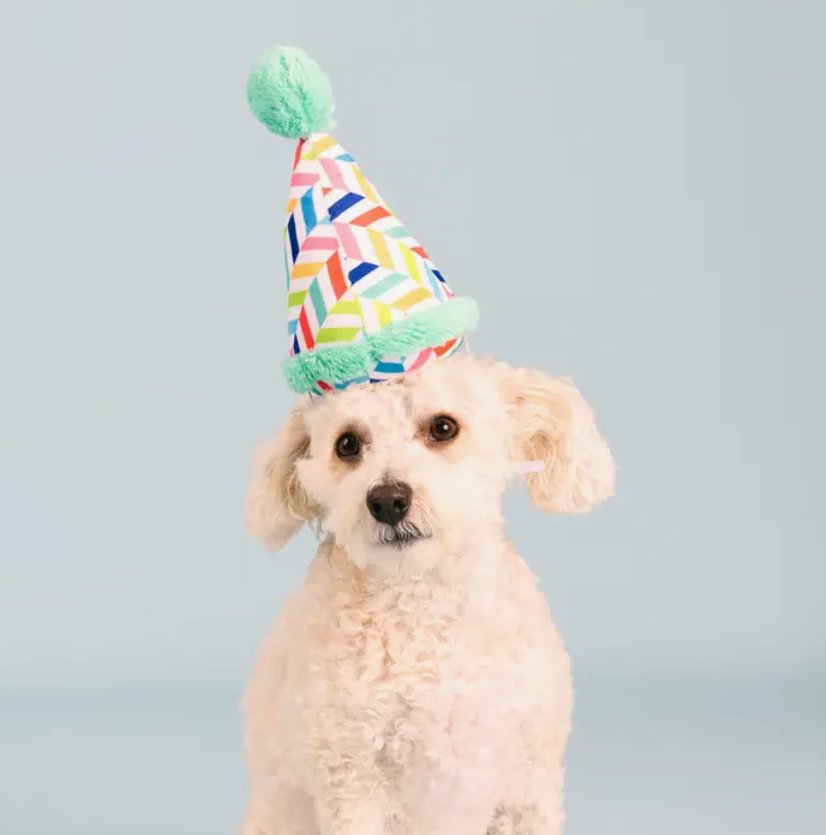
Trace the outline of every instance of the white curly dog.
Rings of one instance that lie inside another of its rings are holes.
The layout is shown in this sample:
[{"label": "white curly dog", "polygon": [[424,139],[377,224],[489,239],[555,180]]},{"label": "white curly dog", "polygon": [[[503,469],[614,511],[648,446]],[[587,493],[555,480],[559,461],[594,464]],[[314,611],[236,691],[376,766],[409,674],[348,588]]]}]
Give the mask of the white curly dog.
[{"label": "white curly dog", "polygon": [[562,761],[572,706],[569,660],[533,574],[504,537],[501,497],[518,461],[541,460],[543,468],[527,477],[532,502],[547,512],[584,512],[613,492],[614,466],[608,447],[597,431],[589,406],[570,381],[469,356],[456,356],[390,382],[351,389],[295,407],[282,431],[259,452],[246,509],[247,526],[274,550],[282,546],[308,521],[326,531],[303,588],[293,594],[261,649],[244,698],[246,747],[252,782],[242,835],[559,835],[562,823]]}]

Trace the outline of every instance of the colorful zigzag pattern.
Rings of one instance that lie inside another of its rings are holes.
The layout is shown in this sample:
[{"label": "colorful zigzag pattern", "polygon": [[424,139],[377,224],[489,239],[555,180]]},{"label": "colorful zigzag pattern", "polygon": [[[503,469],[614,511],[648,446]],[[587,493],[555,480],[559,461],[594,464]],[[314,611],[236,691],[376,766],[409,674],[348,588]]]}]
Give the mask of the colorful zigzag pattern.
[{"label": "colorful zigzag pattern", "polygon": [[[352,344],[385,327],[443,303],[454,296],[442,276],[419,243],[410,235],[362,172],[355,160],[328,133],[315,133],[298,143],[287,209],[285,241],[288,281],[289,356],[322,347]],[[318,380],[314,394],[365,382],[377,382],[416,369],[432,358],[453,353],[462,343],[461,336],[435,348],[427,348],[405,357],[383,357],[366,376],[335,385]]]}]

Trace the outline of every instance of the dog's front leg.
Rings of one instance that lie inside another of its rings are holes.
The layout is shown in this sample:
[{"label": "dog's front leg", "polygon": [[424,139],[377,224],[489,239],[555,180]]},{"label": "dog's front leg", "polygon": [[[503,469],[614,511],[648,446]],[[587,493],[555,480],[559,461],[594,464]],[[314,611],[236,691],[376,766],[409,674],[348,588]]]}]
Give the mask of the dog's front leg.
[{"label": "dog's front leg", "polygon": [[487,835],[561,835],[563,822],[561,768],[550,772],[540,770],[526,775],[520,791],[500,804],[488,829]]},{"label": "dog's front leg", "polygon": [[338,738],[328,742],[317,755],[316,766],[319,771],[315,799],[319,835],[385,835],[386,804],[374,752],[360,744],[340,726]]},{"label": "dog's front leg", "polygon": [[317,806],[317,813],[320,835],[385,835],[385,817],[381,806],[373,800],[361,800],[354,798],[344,799],[340,797],[334,798],[327,797]]}]

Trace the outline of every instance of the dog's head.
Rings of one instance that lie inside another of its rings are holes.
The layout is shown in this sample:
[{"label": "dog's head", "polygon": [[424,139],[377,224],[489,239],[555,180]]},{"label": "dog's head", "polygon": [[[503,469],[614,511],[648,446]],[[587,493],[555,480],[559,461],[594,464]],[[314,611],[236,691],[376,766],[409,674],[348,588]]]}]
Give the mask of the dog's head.
[{"label": "dog's head", "polygon": [[569,380],[462,355],[382,384],[354,388],[294,407],[284,428],[259,451],[246,507],[246,526],[272,548],[282,547],[304,523],[317,519],[356,560],[385,562],[404,553],[424,562],[437,554],[466,548],[501,525],[500,499],[518,461],[542,461],[542,469],[526,477],[532,501],[547,512],[584,512],[613,493],[614,464],[607,446],[597,430],[590,407]]}]

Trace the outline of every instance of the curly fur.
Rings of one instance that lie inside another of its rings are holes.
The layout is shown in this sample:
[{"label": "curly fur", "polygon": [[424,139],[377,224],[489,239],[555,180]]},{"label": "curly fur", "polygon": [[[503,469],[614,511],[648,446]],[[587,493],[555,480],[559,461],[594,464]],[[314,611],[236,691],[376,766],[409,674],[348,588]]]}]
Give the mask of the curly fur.
[{"label": "curly fur", "polygon": [[303,488],[297,476],[295,464],[309,452],[309,439],[306,433],[302,411],[295,407],[289,414],[286,424],[277,435],[256,452],[253,468],[253,476],[247,496],[245,510],[245,524],[248,530],[263,541],[268,548],[280,549],[300,528],[304,522],[309,522],[317,516],[319,510]]},{"label": "curly fur", "polygon": [[[392,382],[350,389],[297,407],[278,436],[259,453],[247,505],[247,525],[271,547],[281,547],[303,522],[317,519],[326,533],[303,588],[294,594],[261,649],[244,698],[246,746],[252,781],[241,835],[559,835],[562,820],[562,757],[569,728],[572,697],[568,658],[533,574],[504,538],[500,498],[516,461],[541,455],[546,467],[528,480],[532,500],[545,511],[581,512],[612,493],[614,464],[585,401],[569,381],[470,357],[454,357]],[[409,522],[429,536],[401,550],[383,544],[381,527],[367,512],[364,495],[372,484],[389,477],[406,481],[414,490]],[[432,415],[448,413],[461,424],[458,438],[444,446],[428,442],[426,428]],[[339,433],[354,430],[363,438],[364,452],[357,464],[339,461],[332,450]]]}]

